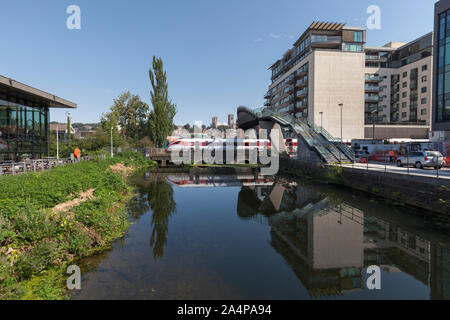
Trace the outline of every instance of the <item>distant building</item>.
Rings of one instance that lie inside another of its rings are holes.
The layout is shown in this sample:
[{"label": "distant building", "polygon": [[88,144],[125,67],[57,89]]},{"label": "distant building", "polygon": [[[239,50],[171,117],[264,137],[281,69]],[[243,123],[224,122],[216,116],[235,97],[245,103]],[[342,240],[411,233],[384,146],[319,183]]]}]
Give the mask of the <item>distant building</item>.
[{"label": "distant building", "polygon": [[218,126],[218,117],[213,117],[212,120],[212,128],[217,128]]},{"label": "distant building", "polygon": [[235,114],[229,114],[228,117],[228,125],[230,129],[231,127],[231,129],[235,128],[234,115]]},{"label": "distant building", "polygon": [[[50,132],[52,135],[56,137],[57,134],[60,141],[66,141],[67,139],[67,123],[65,124],[59,124],[51,123],[49,126]],[[73,128],[71,124],[71,133],[74,137],[75,136],[79,133],[77,129]]]}]

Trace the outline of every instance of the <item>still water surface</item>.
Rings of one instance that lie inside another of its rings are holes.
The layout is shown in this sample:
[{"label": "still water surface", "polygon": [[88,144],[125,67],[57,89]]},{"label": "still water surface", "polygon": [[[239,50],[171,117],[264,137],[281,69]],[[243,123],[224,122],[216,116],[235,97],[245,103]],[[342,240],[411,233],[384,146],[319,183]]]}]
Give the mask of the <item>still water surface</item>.
[{"label": "still water surface", "polygon": [[[72,293],[72,299],[446,299],[450,298],[450,238],[437,230],[410,208],[400,208],[376,202],[366,196],[349,191],[302,181],[289,181],[279,178],[256,178],[249,176],[190,177],[186,175],[162,176],[148,173],[135,181],[140,194],[129,206],[129,212],[134,223],[126,236],[115,243],[110,251],[81,261],[82,273],[82,289]],[[381,290],[367,290],[366,285],[366,268],[372,265],[381,266]]]}]

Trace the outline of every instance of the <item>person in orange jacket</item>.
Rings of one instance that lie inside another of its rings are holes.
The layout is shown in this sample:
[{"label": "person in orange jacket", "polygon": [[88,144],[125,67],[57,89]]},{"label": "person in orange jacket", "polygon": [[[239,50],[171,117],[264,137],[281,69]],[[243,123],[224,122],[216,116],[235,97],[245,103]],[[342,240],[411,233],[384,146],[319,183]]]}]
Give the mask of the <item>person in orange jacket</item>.
[{"label": "person in orange jacket", "polygon": [[74,151],[74,155],[77,161],[79,161],[81,156],[81,150],[78,148],[77,147]]},{"label": "person in orange jacket", "polygon": [[389,153],[390,164],[391,163],[395,162],[394,161],[395,154],[393,150],[391,149]]}]

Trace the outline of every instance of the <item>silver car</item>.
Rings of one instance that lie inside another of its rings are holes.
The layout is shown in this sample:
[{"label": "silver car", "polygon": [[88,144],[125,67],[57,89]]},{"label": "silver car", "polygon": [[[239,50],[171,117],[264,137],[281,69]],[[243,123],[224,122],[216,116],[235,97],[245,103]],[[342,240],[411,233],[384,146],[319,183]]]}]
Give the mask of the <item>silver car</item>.
[{"label": "silver car", "polygon": [[421,169],[427,167],[432,167],[441,169],[445,164],[444,157],[440,152],[436,151],[415,151],[413,152],[409,152],[407,155],[399,157],[397,161],[397,166],[401,167],[404,166],[413,166]]}]

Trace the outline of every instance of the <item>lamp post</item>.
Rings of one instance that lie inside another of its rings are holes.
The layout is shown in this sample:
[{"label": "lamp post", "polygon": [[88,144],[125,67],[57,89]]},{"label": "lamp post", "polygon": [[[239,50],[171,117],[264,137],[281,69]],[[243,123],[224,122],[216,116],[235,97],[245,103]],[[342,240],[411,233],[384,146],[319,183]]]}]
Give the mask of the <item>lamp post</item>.
[{"label": "lamp post", "polygon": [[[343,103],[338,104],[339,108],[340,106],[341,118],[341,143],[343,143]],[[341,155],[340,151],[339,153],[339,160],[342,165]]]},{"label": "lamp post", "polygon": [[57,124],[56,135],[56,144],[57,160],[59,160],[59,127]]},{"label": "lamp post", "polygon": [[321,133],[323,133],[323,112],[319,112],[321,119]]},{"label": "lamp post", "polygon": [[372,117],[373,129],[373,137],[372,144],[375,144],[375,113],[379,112],[377,110],[373,110],[371,113]]},{"label": "lamp post", "polygon": [[66,136],[69,148],[70,150],[71,140],[71,121],[70,117],[71,113],[70,112],[66,112],[67,122],[67,134]]},{"label": "lamp post", "polygon": [[111,158],[115,157],[114,156],[113,147],[113,126],[111,126]]}]

